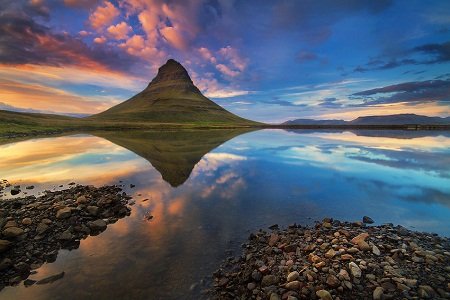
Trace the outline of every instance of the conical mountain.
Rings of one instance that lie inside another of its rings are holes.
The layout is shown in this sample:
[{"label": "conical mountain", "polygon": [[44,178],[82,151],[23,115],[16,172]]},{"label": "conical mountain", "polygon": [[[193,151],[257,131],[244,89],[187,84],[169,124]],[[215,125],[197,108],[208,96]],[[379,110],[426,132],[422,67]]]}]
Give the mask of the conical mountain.
[{"label": "conical mountain", "polygon": [[229,112],[203,95],[198,88],[194,85],[185,68],[179,63],[170,58],[164,65],[160,67],[157,75],[144,90],[128,100],[105,111],[99,114],[92,116],[91,119],[96,119],[123,122],[143,122],[171,124],[224,125],[248,125],[257,124],[255,122],[241,118]]}]

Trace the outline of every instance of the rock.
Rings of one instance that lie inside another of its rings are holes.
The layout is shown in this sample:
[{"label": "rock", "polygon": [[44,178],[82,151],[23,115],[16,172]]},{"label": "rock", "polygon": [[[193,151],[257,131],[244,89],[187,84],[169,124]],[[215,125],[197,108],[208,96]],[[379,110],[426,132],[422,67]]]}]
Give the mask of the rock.
[{"label": "rock", "polygon": [[381,254],[380,250],[379,249],[376,245],[373,245],[372,249],[372,253],[378,256]]},{"label": "rock", "polygon": [[96,206],[88,206],[86,209],[89,214],[93,216],[97,216],[99,211],[99,208]]},{"label": "rock", "polygon": [[16,227],[11,227],[4,229],[2,233],[5,237],[10,238],[14,238],[19,236],[23,234],[24,234],[24,230],[20,228]]},{"label": "rock", "polygon": [[328,250],[325,254],[325,257],[329,259],[333,258],[335,256],[336,252],[332,249]]},{"label": "rock", "polygon": [[359,241],[357,245],[358,245],[358,248],[362,251],[368,251],[372,250],[372,246],[371,248],[368,243],[363,240]]},{"label": "rock", "polygon": [[18,194],[22,191],[20,189],[14,188],[12,189],[11,189],[10,193],[12,194],[10,195],[14,195],[13,196]]},{"label": "rock", "polygon": [[269,243],[268,241],[269,246],[274,246],[278,241],[279,240],[279,236],[277,234],[273,233],[272,233],[269,239]]},{"label": "rock", "polygon": [[39,223],[36,229],[36,232],[40,235],[41,235],[47,231],[49,227],[49,226],[43,223]]},{"label": "rock", "polygon": [[326,290],[318,290],[316,293],[317,296],[322,300],[331,300],[333,299],[330,293]]},{"label": "rock", "polygon": [[299,272],[295,271],[294,271],[290,273],[289,273],[287,277],[287,281],[289,282],[297,280],[299,277]]},{"label": "rock", "polygon": [[31,186],[26,186],[26,189],[29,190],[36,188],[33,186],[35,185],[29,185]]},{"label": "rock", "polygon": [[373,300],[381,300],[383,296],[384,289],[381,287],[376,287],[374,291],[373,292]]},{"label": "rock", "polygon": [[27,217],[28,218],[24,218],[21,223],[24,225],[31,225],[32,223],[32,219]]},{"label": "rock", "polygon": [[12,265],[12,261],[8,258],[4,258],[4,259],[0,261],[0,271],[6,270],[7,269]]},{"label": "rock", "polygon": [[82,195],[83,196],[80,196],[76,199],[76,203],[79,204],[84,204],[88,202],[88,200],[87,200],[86,196]]},{"label": "rock", "polygon": [[300,282],[296,280],[291,282],[290,282],[285,285],[286,288],[290,290],[298,290],[300,287]]},{"label": "rock", "polygon": [[94,221],[88,223],[89,228],[94,231],[102,231],[106,229],[107,227],[107,225],[105,221],[101,219],[98,219]]},{"label": "rock", "polygon": [[361,276],[361,272],[362,273],[360,268],[353,262],[350,262],[349,264],[349,268],[353,277],[358,278],[362,277]]},{"label": "rock", "polygon": [[63,272],[47,277],[36,282],[37,285],[39,285],[51,283],[58,280],[63,278],[65,274],[65,272]]},{"label": "rock", "polygon": [[56,214],[56,218],[59,219],[65,219],[70,217],[71,215],[71,208],[69,207],[64,207],[66,208],[59,209]]},{"label": "rock", "polygon": [[0,240],[0,253],[2,253],[9,249],[12,243],[10,241],[6,240]]},{"label": "rock", "polygon": [[288,253],[291,252],[295,252],[297,248],[297,245],[295,244],[291,244],[286,246],[285,245],[284,251]]},{"label": "rock", "polygon": [[253,282],[251,282],[247,284],[247,289],[252,290],[254,290],[256,288],[256,284]]},{"label": "rock", "polygon": [[341,284],[339,280],[336,276],[329,274],[331,275],[328,275],[326,282],[328,285],[334,288],[338,287]]},{"label": "rock", "polygon": [[374,223],[373,219],[367,216],[363,216],[363,223],[370,224]]},{"label": "rock", "polygon": [[280,300],[280,297],[275,293],[271,293],[270,298],[270,300]]},{"label": "rock", "polygon": [[341,275],[344,280],[350,281],[350,277],[348,273],[345,269],[341,269],[339,273],[340,277]]},{"label": "rock", "polygon": [[268,286],[276,284],[278,281],[276,276],[274,275],[266,275],[262,278],[261,285],[264,286]]},{"label": "rock", "polygon": [[69,231],[71,230],[65,230],[65,231],[61,233],[58,237],[59,240],[68,241],[73,239],[73,236],[71,232]]},{"label": "rock", "polygon": [[262,277],[262,275],[259,271],[255,270],[254,270],[251,275],[252,279],[258,282],[261,281]]},{"label": "rock", "polygon": [[352,260],[353,258],[353,256],[349,254],[342,254],[341,256],[341,260]]},{"label": "rock", "polygon": [[356,245],[361,241],[365,241],[365,239],[370,235],[367,233],[362,233],[358,235],[351,240],[352,243]]},{"label": "rock", "polygon": [[27,287],[31,286],[37,282],[35,280],[27,279],[24,281],[24,285]]}]

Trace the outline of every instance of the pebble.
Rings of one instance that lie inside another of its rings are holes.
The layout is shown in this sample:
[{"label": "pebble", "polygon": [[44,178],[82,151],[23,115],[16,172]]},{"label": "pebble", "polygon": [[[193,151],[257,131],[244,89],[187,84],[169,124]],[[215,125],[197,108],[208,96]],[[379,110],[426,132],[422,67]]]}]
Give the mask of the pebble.
[{"label": "pebble", "polygon": [[289,273],[287,277],[287,281],[289,282],[297,280],[299,277],[299,272],[295,271],[294,271],[290,273]]},{"label": "pebble", "polygon": [[381,287],[376,287],[374,291],[373,292],[373,300],[381,300],[383,296],[384,289]]},{"label": "pebble", "polygon": [[72,209],[69,207],[65,207],[60,209],[59,209],[56,214],[56,218],[59,219],[65,219],[70,217]]},{"label": "pebble", "polygon": [[322,300],[331,300],[333,299],[330,293],[326,290],[318,290],[316,293],[317,296]]},{"label": "pebble", "polygon": [[356,278],[360,278],[361,276],[361,270],[354,262],[350,262],[349,265],[348,265],[351,272],[352,276]]}]

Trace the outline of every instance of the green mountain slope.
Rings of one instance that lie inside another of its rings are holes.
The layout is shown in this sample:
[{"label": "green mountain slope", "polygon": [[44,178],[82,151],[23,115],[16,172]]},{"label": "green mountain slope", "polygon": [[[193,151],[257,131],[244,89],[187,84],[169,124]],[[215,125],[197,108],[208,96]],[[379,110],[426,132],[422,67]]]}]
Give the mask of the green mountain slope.
[{"label": "green mountain slope", "polygon": [[146,89],[126,101],[107,110],[99,114],[89,117],[92,120],[103,120],[125,122],[179,123],[187,123],[204,125],[219,124],[250,125],[258,124],[257,123],[237,116],[227,111],[203,95],[193,83],[186,70],[182,65],[174,60],[170,59],[166,64],[159,68],[158,74],[151,82]]}]

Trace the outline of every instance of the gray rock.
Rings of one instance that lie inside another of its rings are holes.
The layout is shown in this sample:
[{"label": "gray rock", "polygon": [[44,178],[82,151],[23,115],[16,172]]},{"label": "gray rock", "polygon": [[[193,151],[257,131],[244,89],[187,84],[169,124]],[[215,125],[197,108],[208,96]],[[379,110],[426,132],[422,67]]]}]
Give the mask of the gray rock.
[{"label": "gray rock", "polygon": [[374,223],[373,219],[368,216],[364,216],[363,219],[363,223],[370,224]]},{"label": "gray rock", "polygon": [[107,227],[107,226],[106,222],[101,219],[99,219],[88,223],[89,228],[93,231],[102,231],[106,229]]},{"label": "gray rock", "polygon": [[353,262],[350,262],[349,264],[349,268],[353,277],[358,278],[360,278],[362,273],[360,268]]},{"label": "gray rock", "polygon": [[58,236],[59,241],[60,240],[64,240],[65,241],[72,240],[73,238],[73,236],[71,232],[69,231],[71,230],[67,230],[63,232]]},{"label": "gray rock", "polygon": [[276,284],[278,281],[276,276],[272,275],[266,275],[262,278],[261,285],[264,286],[268,286]]}]

